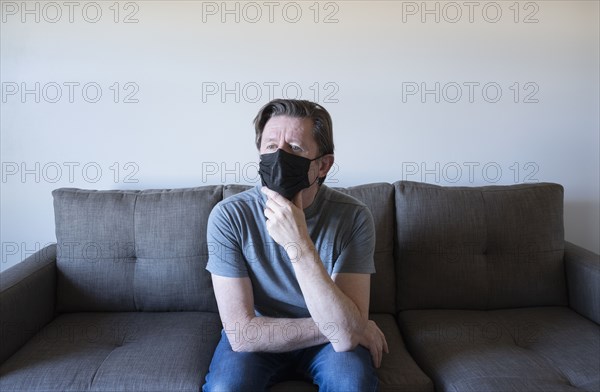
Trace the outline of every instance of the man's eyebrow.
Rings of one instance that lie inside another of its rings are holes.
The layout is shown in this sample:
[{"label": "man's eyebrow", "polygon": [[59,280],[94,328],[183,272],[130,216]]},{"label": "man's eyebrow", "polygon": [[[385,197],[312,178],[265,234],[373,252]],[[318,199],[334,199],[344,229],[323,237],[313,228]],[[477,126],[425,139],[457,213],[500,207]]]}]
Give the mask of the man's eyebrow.
[{"label": "man's eyebrow", "polygon": [[[288,143],[294,143],[302,146],[304,144],[303,141],[294,137],[292,137],[288,140],[286,137],[285,142]],[[262,139],[265,141],[275,141],[279,140],[279,137],[272,136]]]}]

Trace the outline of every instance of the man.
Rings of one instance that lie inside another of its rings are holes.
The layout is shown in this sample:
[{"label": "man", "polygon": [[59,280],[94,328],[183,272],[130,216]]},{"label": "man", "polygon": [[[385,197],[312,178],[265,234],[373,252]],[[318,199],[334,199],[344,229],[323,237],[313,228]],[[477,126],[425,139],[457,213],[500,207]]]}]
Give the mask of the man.
[{"label": "man", "polygon": [[372,391],[377,389],[378,382],[374,367],[379,367],[383,352],[388,350],[384,334],[369,318],[370,274],[374,272],[373,256],[375,241],[373,219],[367,207],[355,199],[322,184],[334,161],[331,117],[323,107],[308,101],[276,99],[266,104],[254,119],[257,147],[260,153],[260,174],[263,184],[221,201],[211,212],[208,225],[208,242],[211,248],[207,269],[211,272],[216,299],[224,329],[209,370],[203,391],[261,391],[293,374],[313,381],[321,391]]}]

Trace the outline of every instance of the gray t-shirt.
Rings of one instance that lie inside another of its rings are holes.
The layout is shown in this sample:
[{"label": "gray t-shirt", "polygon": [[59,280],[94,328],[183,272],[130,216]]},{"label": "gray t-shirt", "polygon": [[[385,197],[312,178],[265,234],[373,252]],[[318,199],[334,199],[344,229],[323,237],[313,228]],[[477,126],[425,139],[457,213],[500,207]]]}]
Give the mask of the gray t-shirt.
[{"label": "gray t-shirt", "polygon": [[[286,317],[297,318],[310,316],[290,260],[284,247],[276,243],[267,232],[264,213],[266,198],[258,185],[246,191],[225,199],[218,203],[209,216],[207,234],[209,257],[206,269],[213,274],[226,277],[249,277],[252,283],[256,314],[271,317]],[[375,233],[372,215],[365,205],[351,196],[321,185],[313,203],[304,210],[309,234],[329,275],[336,273],[375,273],[374,260]]]}]

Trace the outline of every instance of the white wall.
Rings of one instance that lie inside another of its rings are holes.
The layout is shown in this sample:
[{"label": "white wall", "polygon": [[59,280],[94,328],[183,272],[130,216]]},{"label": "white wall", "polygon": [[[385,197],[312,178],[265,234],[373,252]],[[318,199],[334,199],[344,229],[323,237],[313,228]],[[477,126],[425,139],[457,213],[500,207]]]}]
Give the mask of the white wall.
[{"label": "white wall", "polygon": [[543,1],[423,2],[381,1],[214,2],[186,1],[2,2],[1,49],[2,108],[1,113],[1,226],[2,260],[0,268],[4,270],[55,239],[51,189],[62,187],[140,189],[227,183],[255,183],[257,154],[253,146],[252,120],[259,107],[274,96],[300,97],[320,101],[334,116],[337,165],[328,182],[335,187],[404,179],[449,185],[479,185],[545,181],[561,183],[565,188],[565,226],[567,239],[598,252],[600,232],[599,179],[599,6],[597,1]]}]

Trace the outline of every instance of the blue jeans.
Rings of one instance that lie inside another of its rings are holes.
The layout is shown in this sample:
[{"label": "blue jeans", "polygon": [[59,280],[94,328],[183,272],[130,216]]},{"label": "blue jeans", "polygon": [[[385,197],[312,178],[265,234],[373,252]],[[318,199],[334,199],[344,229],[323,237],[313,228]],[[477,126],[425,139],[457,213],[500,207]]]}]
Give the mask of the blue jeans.
[{"label": "blue jeans", "polygon": [[362,346],[348,352],[335,352],[330,343],[284,353],[244,352],[233,352],[226,335],[223,331],[221,339],[215,351],[203,388],[203,392],[241,391],[265,391],[271,386],[279,382],[292,379],[303,379],[318,385],[321,392],[336,391],[376,391],[378,387],[378,379],[368,350]]}]

